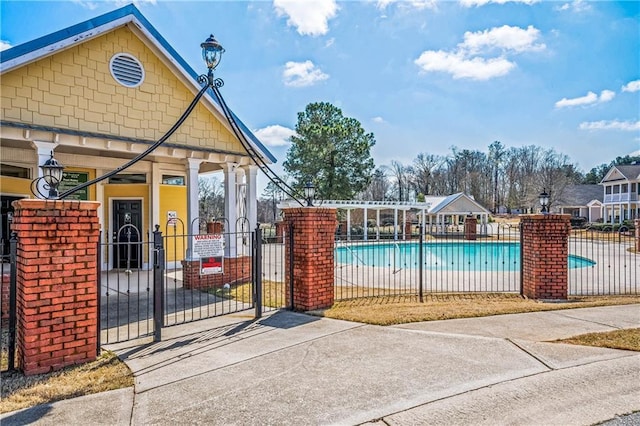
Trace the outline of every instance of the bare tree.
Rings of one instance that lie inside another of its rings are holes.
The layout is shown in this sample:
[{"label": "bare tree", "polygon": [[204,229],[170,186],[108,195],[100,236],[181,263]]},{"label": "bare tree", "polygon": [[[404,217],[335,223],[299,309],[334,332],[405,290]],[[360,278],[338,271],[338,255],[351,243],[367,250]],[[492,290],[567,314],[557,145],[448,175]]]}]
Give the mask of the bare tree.
[{"label": "bare tree", "polygon": [[378,167],[374,172],[372,176],[371,181],[367,188],[360,194],[359,198],[366,200],[371,200],[380,201],[385,200],[390,189],[391,185],[385,174],[385,167]]},{"label": "bare tree", "polygon": [[198,181],[199,207],[199,219],[208,221],[216,218],[220,218],[224,216],[224,193],[222,185],[215,177],[199,177]]}]

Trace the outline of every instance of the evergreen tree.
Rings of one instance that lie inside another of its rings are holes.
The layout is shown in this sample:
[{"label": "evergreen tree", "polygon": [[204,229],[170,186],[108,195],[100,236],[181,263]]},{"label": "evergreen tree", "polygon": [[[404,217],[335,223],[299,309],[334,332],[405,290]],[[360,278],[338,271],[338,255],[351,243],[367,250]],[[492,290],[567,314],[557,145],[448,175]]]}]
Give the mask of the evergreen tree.
[{"label": "evergreen tree", "polygon": [[291,137],[292,144],[287,153],[287,158],[283,165],[284,169],[292,179],[295,187],[302,188],[307,181],[312,181],[316,189],[316,197],[322,199],[351,199],[358,193],[366,189],[370,181],[374,165],[370,151],[375,142],[373,133],[366,133],[357,119],[342,116],[342,111],[329,103],[321,102],[308,104],[304,112],[298,113],[298,121],[295,128],[296,134]]}]

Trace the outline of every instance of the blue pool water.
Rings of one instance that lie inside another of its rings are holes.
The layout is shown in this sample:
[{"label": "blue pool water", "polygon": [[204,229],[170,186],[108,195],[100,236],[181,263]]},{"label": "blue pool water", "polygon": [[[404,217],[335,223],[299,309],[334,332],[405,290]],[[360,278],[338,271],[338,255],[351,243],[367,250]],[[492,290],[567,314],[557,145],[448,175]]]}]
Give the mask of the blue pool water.
[{"label": "blue pool water", "polygon": [[[520,267],[520,244],[516,242],[463,242],[443,243],[423,242],[423,268],[430,269],[460,271],[518,271]],[[418,268],[419,262],[419,243],[415,242],[407,243],[390,243],[355,244],[336,247],[336,262],[364,266]],[[574,255],[569,255],[568,264],[569,268],[581,268],[596,265],[592,260]]]}]

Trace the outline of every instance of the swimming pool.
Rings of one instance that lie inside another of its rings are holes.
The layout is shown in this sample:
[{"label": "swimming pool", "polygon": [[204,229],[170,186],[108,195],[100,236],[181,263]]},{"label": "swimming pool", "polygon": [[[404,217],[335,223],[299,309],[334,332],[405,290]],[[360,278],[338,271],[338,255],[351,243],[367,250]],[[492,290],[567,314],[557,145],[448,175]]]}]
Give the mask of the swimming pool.
[{"label": "swimming pool", "polygon": [[[520,242],[477,242],[462,241],[458,242],[423,242],[423,260],[422,265],[423,269],[458,271],[518,271],[520,267]],[[357,244],[339,245],[335,250],[336,261],[340,263],[364,266],[402,268],[419,268],[419,242],[357,243]],[[569,254],[568,265],[570,269],[589,267],[596,264],[593,260]]]}]

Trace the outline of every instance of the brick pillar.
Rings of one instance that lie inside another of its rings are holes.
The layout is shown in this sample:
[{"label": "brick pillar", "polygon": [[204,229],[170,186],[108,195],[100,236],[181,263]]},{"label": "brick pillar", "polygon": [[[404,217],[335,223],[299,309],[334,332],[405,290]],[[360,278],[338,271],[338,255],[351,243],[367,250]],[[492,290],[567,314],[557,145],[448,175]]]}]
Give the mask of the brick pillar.
[{"label": "brick pillar", "polygon": [[410,221],[405,221],[403,225],[404,227],[404,240],[411,240],[412,236],[412,225]]},{"label": "brick pillar", "polygon": [[17,346],[18,367],[27,375],[44,373],[71,365],[94,360],[97,355],[98,311],[99,295],[97,289],[97,245],[99,241],[100,228],[97,210],[100,204],[96,202],[24,199],[12,202],[15,210],[12,228],[18,234],[17,255]]},{"label": "brick pillar", "polygon": [[636,253],[640,253],[640,219],[635,219],[634,223],[635,229],[635,247]]},{"label": "brick pillar", "polygon": [[286,224],[282,221],[279,221],[275,222],[275,235],[277,239],[278,242],[282,242],[286,232],[285,225]]},{"label": "brick pillar", "polygon": [[224,229],[224,224],[221,222],[216,222],[207,222],[206,227],[207,229],[207,233],[212,234],[218,234],[223,233]]},{"label": "brick pillar", "polygon": [[473,216],[466,216],[464,224],[464,232],[465,240],[477,240],[477,218]]},{"label": "brick pillar", "polygon": [[568,238],[570,231],[570,215],[553,214],[545,215],[521,215],[522,231],[522,246],[523,272],[522,279],[523,295],[533,299],[566,299],[568,294]]},{"label": "brick pillar", "polygon": [[[284,209],[284,221],[293,226],[293,291],[294,309],[304,311],[327,308],[332,306],[334,301],[334,249],[336,222],[336,209],[329,208],[305,207]],[[287,294],[287,300],[290,300],[289,286],[290,277],[287,272],[285,285]],[[285,255],[285,270],[289,272],[290,256]],[[285,239],[285,253],[289,253],[289,239]]]}]

